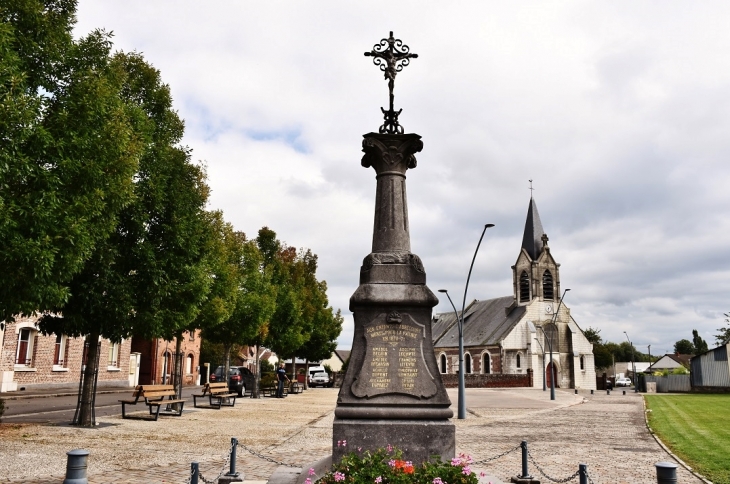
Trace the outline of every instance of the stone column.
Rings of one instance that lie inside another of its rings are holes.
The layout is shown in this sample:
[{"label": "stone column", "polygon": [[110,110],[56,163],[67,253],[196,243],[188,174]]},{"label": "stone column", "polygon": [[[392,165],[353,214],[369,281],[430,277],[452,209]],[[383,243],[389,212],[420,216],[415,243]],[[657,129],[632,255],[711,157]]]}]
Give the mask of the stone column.
[{"label": "stone column", "polygon": [[[358,448],[373,450],[390,444],[403,450],[406,459],[418,463],[428,460],[434,454],[446,459],[453,458],[455,450],[455,428],[449,419],[453,416],[448,395],[441,380],[433,348],[431,329],[432,309],[439,301],[426,284],[426,276],[421,259],[410,251],[405,175],[407,169],[416,167],[415,153],[420,152],[423,146],[420,136],[415,134],[392,135],[371,133],[364,136],[362,166],[375,168],[377,183],[372,251],[364,260],[360,272],[360,285],[349,301],[354,317],[355,331],[349,365],[338,398],[333,429],[333,460],[338,460],[349,451]],[[347,448],[337,444],[347,440]]]}]

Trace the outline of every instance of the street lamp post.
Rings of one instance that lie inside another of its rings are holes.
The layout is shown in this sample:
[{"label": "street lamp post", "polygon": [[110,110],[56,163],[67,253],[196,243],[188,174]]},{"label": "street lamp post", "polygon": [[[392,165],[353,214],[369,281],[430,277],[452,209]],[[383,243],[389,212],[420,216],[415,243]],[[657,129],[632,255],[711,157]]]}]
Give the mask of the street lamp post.
[{"label": "street lamp post", "polygon": [[631,348],[632,356],[632,362],[633,380],[635,391],[635,393],[638,392],[638,384],[637,386],[638,381],[636,373],[634,348],[628,335],[626,331],[623,332],[626,336]]},{"label": "street lamp post", "polygon": [[542,371],[543,387],[543,391],[546,391],[546,377],[545,372],[546,374],[545,361],[545,351],[542,345],[537,338],[533,338],[540,346],[540,348],[542,352]]},{"label": "street lamp post", "polygon": [[487,229],[494,226],[494,224],[486,224],[483,230],[475,250],[466,281],[463,298],[461,316],[457,311],[455,306],[446,289],[439,289],[438,292],[445,293],[453,309],[457,320],[459,339],[459,371],[458,394],[458,419],[466,419],[465,389],[464,366],[463,328],[464,320],[465,304],[469,282],[476,256],[485,233]]},{"label": "street lamp post", "polygon": [[[555,379],[556,375],[555,368],[553,360],[553,337],[554,333],[552,330],[549,339],[546,333],[542,327],[540,327],[547,342],[550,354],[551,383],[550,388],[551,392],[550,397],[551,400],[555,400]],[[563,293],[559,301],[559,304],[553,315],[552,324],[555,328],[555,323],[557,319],[558,313],[562,304],[565,294],[571,289],[566,288]]]}]

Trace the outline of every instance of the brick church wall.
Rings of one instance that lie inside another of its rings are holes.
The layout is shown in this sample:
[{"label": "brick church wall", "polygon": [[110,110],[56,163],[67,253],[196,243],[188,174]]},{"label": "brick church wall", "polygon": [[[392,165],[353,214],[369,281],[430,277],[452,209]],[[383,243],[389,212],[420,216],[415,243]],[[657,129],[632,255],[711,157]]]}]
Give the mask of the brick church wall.
[{"label": "brick church wall", "polygon": [[[527,374],[465,374],[465,386],[468,388],[496,388],[519,387],[533,387],[532,371],[528,370]],[[447,388],[456,388],[458,385],[458,375],[454,374],[442,374],[441,377],[444,384]]]}]

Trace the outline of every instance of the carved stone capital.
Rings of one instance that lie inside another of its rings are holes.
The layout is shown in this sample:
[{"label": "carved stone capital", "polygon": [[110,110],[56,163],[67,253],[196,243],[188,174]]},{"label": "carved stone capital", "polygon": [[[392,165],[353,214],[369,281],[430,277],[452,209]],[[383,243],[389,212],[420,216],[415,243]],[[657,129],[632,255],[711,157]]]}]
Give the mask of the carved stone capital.
[{"label": "carved stone capital", "polygon": [[364,135],[362,150],[365,154],[361,162],[362,166],[368,168],[372,166],[378,175],[382,172],[398,172],[405,175],[406,169],[417,167],[417,161],[414,155],[423,149],[423,143],[420,136],[416,134],[394,135],[371,133]]}]

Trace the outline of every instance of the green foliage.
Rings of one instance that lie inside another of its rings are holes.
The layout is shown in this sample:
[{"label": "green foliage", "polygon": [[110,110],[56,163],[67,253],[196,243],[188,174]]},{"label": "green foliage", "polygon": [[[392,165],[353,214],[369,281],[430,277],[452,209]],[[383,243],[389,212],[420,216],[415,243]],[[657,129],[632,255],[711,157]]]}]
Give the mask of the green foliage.
[{"label": "green foliage", "polygon": [[[628,362],[632,361],[641,362],[646,362],[653,361],[649,355],[640,352],[632,345],[625,341],[620,343],[604,342],[599,338],[598,342],[593,343],[593,350],[596,369],[609,369],[614,362]],[[585,336],[595,339],[601,331],[590,328],[583,333],[589,333]]]},{"label": "green foliage", "polygon": [[346,360],[345,360],[340,371],[343,375],[346,374],[350,361],[350,356],[349,354]]},{"label": "green foliage", "polygon": [[267,360],[260,360],[259,362],[260,372],[263,376],[264,373],[273,373],[275,370],[274,365],[273,365]]},{"label": "green foliage", "polygon": [[[730,327],[724,327],[716,329],[720,334],[715,335],[716,341],[718,345],[724,345],[730,343]],[[726,317],[725,322],[730,323],[730,313],[723,313]]]},{"label": "green foliage", "polygon": [[705,340],[699,336],[698,331],[694,328],[692,332],[693,336],[694,354],[697,355],[704,353],[708,351],[708,346]]},{"label": "green foliage", "polygon": [[334,373],[333,370],[329,364],[326,364],[322,365],[325,371],[328,375],[332,375]]},{"label": "green foliage", "polygon": [[674,352],[680,354],[695,354],[695,347],[692,342],[686,339],[681,339],[674,344]]},{"label": "green foliage", "polygon": [[583,333],[590,343],[595,345],[600,344],[602,340],[600,336],[601,329],[595,329],[589,326]]},{"label": "green foliage", "polygon": [[263,258],[264,267],[271,272],[271,279],[276,288],[276,298],[275,309],[268,322],[264,343],[282,359],[297,356],[314,361],[330,357],[336,346],[335,340],[341,331],[342,319],[340,313],[333,314],[332,308],[328,307],[326,292],[326,282],[316,280],[317,256],[309,250],[297,250],[282,243],[276,237],[276,232],[264,226],[259,232],[256,241]]},{"label": "green foliage", "polygon": [[690,373],[690,371],[686,368],[683,366],[681,366],[676,368],[672,369],[671,374],[674,375],[686,375]]},{"label": "green foliage", "polygon": [[122,94],[127,77],[122,65],[110,56],[110,35],[97,30],[77,42],[72,39],[71,33],[75,20],[75,1],[9,0],[0,4],[0,163],[0,265],[4,269],[0,289],[0,319],[12,320],[13,316],[61,306],[71,294],[68,284],[72,276],[80,271],[96,245],[105,240],[117,225],[119,213],[132,200],[132,176],[138,165],[143,146],[135,124],[140,115],[139,110],[124,101]]},{"label": "green foliage", "polygon": [[730,394],[691,394],[682,396],[670,395],[645,395],[647,405],[650,410],[648,414],[650,427],[670,449],[695,470],[715,483],[730,483],[730,468],[727,464],[727,457],[730,453],[730,421],[727,417],[727,410],[730,406]]},{"label": "green foliage", "polygon": [[[403,460],[403,452],[388,445],[388,449],[379,449],[375,452],[365,451],[352,452],[342,458],[340,462],[335,464],[330,472],[316,482],[320,484],[451,484],[478,484],[478,477],[470,468],[471,458],[463,454],[449,462],[443,462],[438,459],[434,459],[420,465],[415,465]],[[356,442],[337,443],[353,447],[357,446]]]}]

